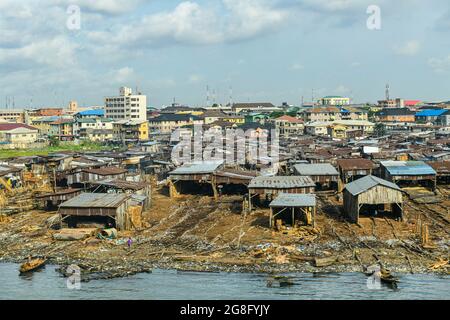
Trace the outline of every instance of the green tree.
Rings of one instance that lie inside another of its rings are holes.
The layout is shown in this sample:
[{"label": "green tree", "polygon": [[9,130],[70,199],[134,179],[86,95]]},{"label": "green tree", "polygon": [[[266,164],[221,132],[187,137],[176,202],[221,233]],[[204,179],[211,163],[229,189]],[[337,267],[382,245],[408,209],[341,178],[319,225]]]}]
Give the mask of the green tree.
[{"label": "green tree", "polygon": [[50,136],[49,139],[49,146],[52,147],[59,147],[60,143],[60,142],[58,138],[59,137],[54,136]]},{"label": "green tree", "polygon": [[374,132],[376,137],[386,136],[387,132],[385,124],[381,123],[377,123],[374,128]]}]

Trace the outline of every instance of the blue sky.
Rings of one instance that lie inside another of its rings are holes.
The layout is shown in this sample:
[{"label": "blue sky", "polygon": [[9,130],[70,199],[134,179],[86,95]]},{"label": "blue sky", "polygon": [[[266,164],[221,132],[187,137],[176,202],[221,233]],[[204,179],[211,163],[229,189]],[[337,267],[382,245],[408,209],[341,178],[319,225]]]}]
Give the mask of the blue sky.
[{"label": "blue sky", "polygon": [[[198,106],[205,104],[207,84],[218,102],[228,103],[231,88],[234,102],[268,101],[278,104],[285,101],[299,105],[302,95],[305,101],[311,101],[313,88],[316,97],[338,94],[352,96],[355,102],[373,102],[384,97],[385,84],[390,83],[392,96],[408,99],[435,100],[450,99],[450,2],[446,0],[229,0],[196,0],[186,1],[164,0],[100,0],[96,1],[84,0],[0,0],[0,107],[4,106],[5,96],[14,97],[16,107],[32,107],[65,105],[73,99],[84,105],[102,105],[104,96],[114,95],[122,85],[137,87],[148,96],[149,104],[158,107],[173,101]],[[369,16],[366,11],[369,5],[377,5],[381,10],[381,30],[369,30],[365,24]],[[80,30],[70,30],[65,26],[69,15],[66,10],[72,3],[80,7],[81,26]]]}]

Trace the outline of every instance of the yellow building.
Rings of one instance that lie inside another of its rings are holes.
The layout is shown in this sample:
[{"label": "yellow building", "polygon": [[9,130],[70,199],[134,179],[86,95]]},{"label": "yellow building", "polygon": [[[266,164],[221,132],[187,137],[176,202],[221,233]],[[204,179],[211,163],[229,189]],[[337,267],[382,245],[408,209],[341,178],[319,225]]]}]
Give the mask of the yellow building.
[{"label": "yellow building", "polygon": [[130,140],[145,141],[149,140],[149,125],[147,121],[122,120],[117,122],[113,123],[113,135],[114,139],[119,140]]}]

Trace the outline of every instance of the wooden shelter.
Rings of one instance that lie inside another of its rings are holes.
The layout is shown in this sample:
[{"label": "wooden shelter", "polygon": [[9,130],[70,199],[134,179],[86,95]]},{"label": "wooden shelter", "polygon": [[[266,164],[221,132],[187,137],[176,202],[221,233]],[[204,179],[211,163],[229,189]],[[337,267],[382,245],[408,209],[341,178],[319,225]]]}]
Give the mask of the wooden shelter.
[{"label": "wooden shelter", "polygon": [[275,218],[278,217],[285,221],[287,217],[290,222],[291,226],[295,226],[299,219],[302,215],[307,225],[315,226],[316,204],[316,196],[313,194],[292,194],[280,193],[270,204],[270,226],[273,227],[274,225]]},{"label": "wooden shelter", "polygon": [[67,222],[69,227],[76,227],[80,224],[99,224],[106,225],[111,224],[119,230],[125,230],[126,228],[128,216],[128,209],[130,205],[131,196],[126,194],[88,193],[83,193],[61,204],[59,210],[62,222]]},{"label": "wooden shelter", "polygon": [[310,194],[315,192],[315,182],[308,176],[258,176],[253,179],[248,186],[249,192],[249,199],[250,208],[251,210],[252,200],[256,196],[260,201],[262,197],[264,200],[271,201],[280,193],[299,194]]},{"label": "wooden shelter", "polygon": [[210,185],[215,198],[219,197],[218,196],[217,184],[215,180],[214,173],[223,168],[223,161],[203,161],[199,162],[196,162],[185,164],[169,173],[169,192],[171,197],[175,197],[181,193],[195,190],[197,192],[201,192],[202,187],[206,185]]},{"label": "wooden shelter", "polygon": [[371,160],[367,159],[359,158],[353,159],[341,159],[337,160],[337,163],[340,176],[341,179],[344,184],[354,181],[361,178],[365,176],[372,175],[375,168],[375,164]]},{"label": "wooden shelter", "polygon": [[395,214],[401,218],[403,218],[403,192],[396,184],[379,178],[374,176],[366,176],[347,185],[346,186],[343,192],[344,196],[344,211],[352,222],[358,223],[360,213],[378,214],[386,211],[386,206],[390,206],[391,213]]},{"label": "wooden shelter", "polygon": [[399,184],[410,185],[422,183],[428,185],[432,190],[436,190],[436,171],[429,165],[422,161],[381,161],[380,165],[380,173],[382,178],[389,181]]},{"label": "wooden shelter", "polygon": [[81,194],[82,193],[82,189],[73,189],[69,188],[69,189],[60,190],[54,193],[49,193],[38,195],[35,197],[37,200],[45,202],[45,205],[46,209],[51,210],[57,208],[60,204],[73,198]]},{"label": "wooden shelter", "polygon": [[436,181],[438,184],[449,185],[450,183],[450,161],[434,161],[432,162],[427,162],[428,166],[429,165],[436,171],[437,175]]},{"label": "wooden shelter", "polygon": [[298,164],[294,165],[294,171],[296,175],[303,176],[309,176],[316,184],[320,188],[328,189],[331,188],[338,189],[339,185],[339,174],[337,170],[329,163],[319,163],[315,164]]}]

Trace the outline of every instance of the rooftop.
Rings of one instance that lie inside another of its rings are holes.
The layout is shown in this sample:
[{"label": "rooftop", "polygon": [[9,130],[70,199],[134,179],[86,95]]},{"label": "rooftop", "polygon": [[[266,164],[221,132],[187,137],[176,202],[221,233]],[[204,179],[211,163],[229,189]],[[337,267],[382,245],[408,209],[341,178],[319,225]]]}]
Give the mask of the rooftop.
[{"label": "rooftop", "polygon": [[447,110],[445,109],[435,109],[431,110],[423,110],[417,113],[416,114],[417,117],[426,117],[439,116],[447,112]]},{"label": "rooftop", "polygon": [[204,161],[200,162],[195,162],[187,164],[185,164],[182,166],[169,173],[171,175],[178,175],[201,174],[209,174],[214,172],[215,171],[222,165],[223,161]]},{"label": "rooftop", "polygon": [[312,207],[316,206],[316,196],[313,194],[293,194],[281,193],[270,203],[270,207]]},{"label": "rooftop", "polygon": [[423,161],[380,161],[381,165],[386,168],[387,171],[392,175],[400,175],[404,176],[407,175],[411,176],[420,175],[436,175],[435,170]]},{"label": "rooftop", "polygon": [[20,128],[32,130],[38,130],[37,128],[21,123],[0,123],[0,131],[8,131],[18,129]]},{"label": "rooftop", "polygon": [[294,166],[295,170],[299,175],[306,176],[311,176],[309,175],[316,176],[326,176],[328,175],[335,176],[339,175],[338,171],[329,163],[318,163],[316,164],[298,164]]},{"label": "rooftop", "polygon": [[371,160],[359,158],[357,159],[341,159],[337,160],[337,162],[338,166],[342,168],[344,170],[365,170],[372,169],[376,166],[375,165]]},{"label": "rooftop", "polygon": [[61,204],[59,208],[117,208],[125,201],[130,197],[126,194],[121,194],[113,193],[115,194],[101,193],[83,193]]},{"label": "rooftop", "polygon": [[285,189],[307,187],[315,187],[314,181],[308,176],[260,176],[253,178],[249,185],[249,189],[252,188],[258,188],[279,189]]},{"label": "rooftop", "polygon": [[379,178],[371,175],[369,175],[350,183],[346,185],[345,189],[353,195],[357,195],[366,191],[367,191],[376,186],[379,185],[399,191],[401,191],[401,190],[397,185],[393,183]]},{"label": "rooftop", "polygon": [[77,115],[84,116],[96,116],[103,117],[105,115],[105,111],[102,109],[91,109],[93,110],[88,110],[77,113]]}]

